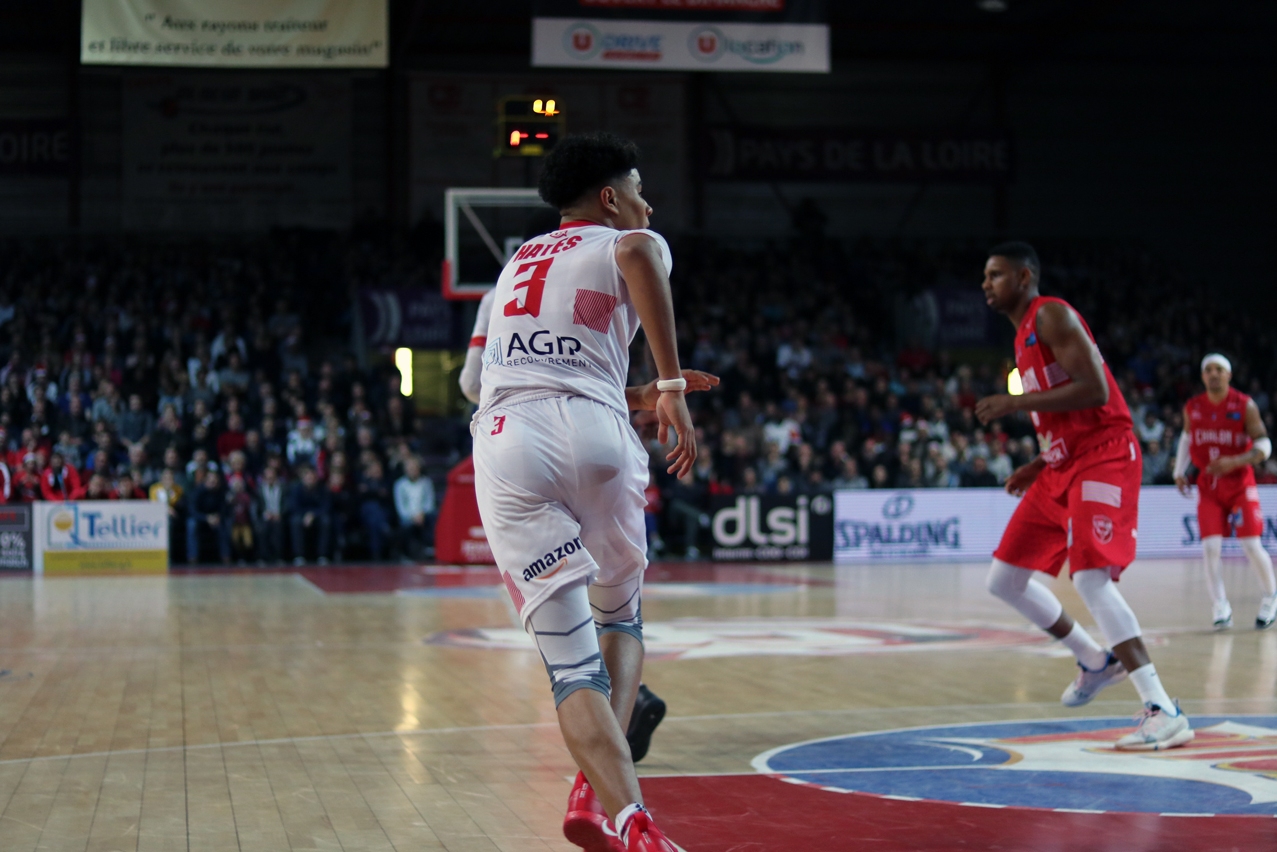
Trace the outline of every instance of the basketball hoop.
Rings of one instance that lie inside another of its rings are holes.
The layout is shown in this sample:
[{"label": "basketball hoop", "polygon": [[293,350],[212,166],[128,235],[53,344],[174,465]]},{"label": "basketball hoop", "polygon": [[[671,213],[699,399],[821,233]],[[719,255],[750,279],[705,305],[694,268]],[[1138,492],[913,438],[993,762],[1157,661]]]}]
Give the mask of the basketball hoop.
[{"label": "basketball hoop", "polygon": [[525,240],[542,232],[535,221],[556,212],[539,198],[537,190],[528,188],[447,188],[445,192],[444,226],[445,230],[445,251],[441,274],[442,294],[449,300],[478,300],[495,285],[497,276],[509,257]]}]

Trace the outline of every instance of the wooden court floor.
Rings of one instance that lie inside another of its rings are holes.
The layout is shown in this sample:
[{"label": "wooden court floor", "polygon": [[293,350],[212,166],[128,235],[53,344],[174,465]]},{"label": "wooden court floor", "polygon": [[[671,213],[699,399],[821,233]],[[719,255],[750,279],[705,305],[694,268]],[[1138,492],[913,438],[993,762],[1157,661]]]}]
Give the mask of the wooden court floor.
[{"label": "wooden court floor", "polygon": [[[518,641],[511,610],[490,573],[439,569],[388,582],[373,569],[316,569],[303,573],[218,573],[128,578],[0,578],[0,851],[141,850],[402,850],[571,850],[559,827],[574,766],[560,739],[541,659]],[[751,760],[770,749],[811,739],[915,726],[1132,714],[1139,708],[1129,683],[1113,687],[1083,713],[1059,706],[1058,696],[1073,674],[1072,662],[983,590],[984,565],[750,568],[656,565],[643,610],[654,645],[645,680],[670,706],[641,770],[652,785],[671,776],[735,777],[755,773]],[[1226,565],[1239,627],[1223,635],[1209,631],[1209,607],[1198,564],[1187,562],[1137,562],[1121,584],[1151,638],[1162,679],[1189,714],[1277,714],[1277,631],[1250,630],[1259,588],[1243,562]],[[669,830],[687,851],[765,847],[685,841]],[[1090,622],[1066,583],[1056,585],[1067,606]],[[1058,840],[1039,848],[1075,848]]]}]

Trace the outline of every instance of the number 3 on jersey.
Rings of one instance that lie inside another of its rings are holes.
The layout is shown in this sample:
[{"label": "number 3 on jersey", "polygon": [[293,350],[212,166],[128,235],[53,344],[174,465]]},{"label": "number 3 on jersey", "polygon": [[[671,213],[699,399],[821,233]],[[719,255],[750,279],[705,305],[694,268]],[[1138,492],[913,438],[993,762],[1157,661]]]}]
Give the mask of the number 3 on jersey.
[{"label": "number 3 on jersey", "polygon": [[490,435],[494,436],[502,433],[507,415],[501,415],[494,418],[494,427],[490,433]]},{"label": "number 3 on jersey", "polygon": [[526,289],[522,305],[517,299],[507,302],[504,307],[505,317],[522,316],[538,317],[547,275],[554,258],[549,258],[522,264],[516,269],[515,276],[519,276],[530,270],[532,275],[522,280],[516,280],[512,286],[515,291]]}]

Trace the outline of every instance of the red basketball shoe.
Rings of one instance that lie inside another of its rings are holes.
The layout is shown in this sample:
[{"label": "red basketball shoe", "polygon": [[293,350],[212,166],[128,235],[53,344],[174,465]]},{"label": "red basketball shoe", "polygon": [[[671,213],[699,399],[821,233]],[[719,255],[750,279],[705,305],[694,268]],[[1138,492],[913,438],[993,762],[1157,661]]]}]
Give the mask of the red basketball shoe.
[{"label": "red basketball shoe", "polygon": [[663,833],[654,823],[646,810],[639,810],[630,820],[627,831],[628,842],[624,852],[678,852],[677,848],[667,839]]},{"label": "red basketball shoe", "polygon": [[607,814],[583,772],[579,772],[570,795],[563,827],[564,836],[571,842],[589,852],[626,852],[625,848],[608,819]]}]

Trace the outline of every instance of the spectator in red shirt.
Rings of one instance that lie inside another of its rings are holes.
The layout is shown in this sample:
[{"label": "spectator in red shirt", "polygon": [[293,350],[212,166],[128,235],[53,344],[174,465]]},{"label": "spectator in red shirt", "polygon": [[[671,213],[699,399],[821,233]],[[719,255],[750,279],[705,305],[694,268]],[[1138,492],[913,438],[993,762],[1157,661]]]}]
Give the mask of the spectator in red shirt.
[{"label": "spectator in red shirt", "polygon": [[115,488],[110,495],[110,499],[127,500],[145,500],[149,497],[137,484],[130,473],[126,472],[118,477]]},{"label": "spectator in red shirt", "polygon": [[225,462],[233,452],[244,450],[246,438],[244,431],[244,423],[242,415],[238,413],[233,413],[228,416],[226,430],[219,435],[216,442],[216,447],[219,459]]},{"label": "spectator in red shirt", "polygon": [[14,478],[11,490],[11,502],[31,503],[41,498],[41,479],[39,471],[37,456],[33,453],[27,453],[24,458],[22,466]]},{"label": "spectator in red shirt", "polygon": [[55,451],[50,457],[49,466],[41,474],[41,493],[44,500],[53,501],[63,501],[75,499],[75,494],[81,487],[81,482],[79,474],[72,466],[65,464],[62,454]]},{"label": "spectator in red shirt", "polygon": [[99,473],[95,473],[90,477],[87,485],[77,488],[71,499],[79,501],[88,500],[109,500],[114,498],[109,481],[105,476]]}]

